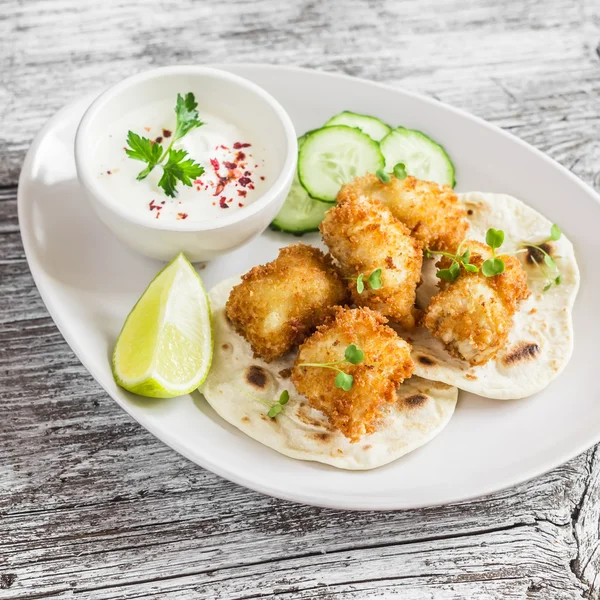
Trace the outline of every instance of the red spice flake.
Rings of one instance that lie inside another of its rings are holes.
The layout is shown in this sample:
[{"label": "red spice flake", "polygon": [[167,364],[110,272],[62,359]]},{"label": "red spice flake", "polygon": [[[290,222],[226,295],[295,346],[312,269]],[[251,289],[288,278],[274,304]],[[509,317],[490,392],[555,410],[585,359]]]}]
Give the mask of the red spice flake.
[{"label": "red spice flake", "polygon": [[187,215],[189,214],[180,212],[180,213],[177,214],[177,220],[184,220],[189,216]]},{"label": "red spice flake", "polygon": [[161,210],[162,208],[162,206],[155,204],[155,203],[154,199],[152,199],[149,204],[149,210],[151,211],[155,209],[157,210],[157,212]]},{"label": "red spice flake", "polygon": [[160,216],[160,212],[157,212],[156,215],[155,219],[156,218],[157,220]]},{"label": "red spice flake", "polygon": [[160,144],[162,142],[163,138],[160,136],[158,136],[155,140],[156,143]]},{"label": "red spice flake", "polygon": [[239,202],[238,205],[239,207],[243,207],[245,205],[243,203]]},{"label": "red spice flake", "polygon": [[109,175],[111,175],[112,174],[110,170],[108,170],[105,172]]},{"label": "red spice flake", "polygon": [[247,193],[247,191],[245,190],[237,190],[237,194],[242,197],[246,197]]},{"label": "red spice flake", "polygon": [[237,150],[238,150],[242,148],[250,147],[252,145],[248,143],[235,142],[233,145],[233,148]]},{"label": "red spice flake", "polygon": [[192,182],[197,185],[203,185],[203,184],[202,180],[198,178],[199,179],[197,179]]},{"label": "red spice flake", "polygon": [[146,126],[144,127],[145,131],[149,132],[151,129],[151,127]]},{"label": "red spice flake", "polygon": [[223,145],[221,145],[220,148],[227,151],[230,149],[227,146]]},{"label": "red spice flake", "polygon": [[260,178],[263,182],[265,179],[265,177],[264,176],[260,176]]},{"label": "red spice flake", "polygon": [[245,171],[244,174],[244,175],[249,177],[253,174],[249,171]]},{"label": "red spice flake", "polygon": [[213,196],[219,196],[223,191],[225,187],[225,186],[228,182],[229,181],[227,177],[220,177],[220,178],[214,193]]},{"label": "red spice flake", "polygon": [[219,204],[221,208],[225,209],[229,208],[229,207],[226,202],[226,198],[223,196],[222,196],[219,201]]},{"label": "red spice flake", "polygon": [[172,135],[172,132],[169,130],[163,128],[162,131],[163,137],[168,138]]},{"label": "red spice flake", "polygon": [[249,186],[248,186],[250,190],[254,190],[255,188],[253,184],[249,184]]},{"label": "red spice flake", "polygon": [[236,161],[239,162],[245,160],[246,156],[243,151],[239,151],[236,155]]},{"label": "red spice flake", "polygon": [[226,168],[230,170],[233,170],[237,168],[237,164],[232,162],[225,162],[223,163]]},{"label": "red spice flake", "polygon": [[231,198],[227,200],[228,203],[232,203],[233,199],[234,198]]},{"label": "red spice flake", "polygon": [[196,190],[199,191],[201,191],[201,187],[200,186],[196,186]]},{"label": "red spice flake", "polygon": [[215,158],[211,158],[210,161],[210,163],[215,171],[217,173],[220,167],[218,160]]},{"label": "red spice flake", "polygon": [[239,184],[243,187],[246,187],[247,185],[252,183],[249,177],[242,177],[238,179]]},{"label": "red spice flake", "polygon": [[257,167],[260,165],[256,164],[254,166],[255,168],[259,168]]},{"label": "red spice flake", "polygon": [[163,205],[164,205],[166,201],[163,200],[161,203]]},{"label": "red spice flake", "polygon": [[216,204],[216,202],[212,202],[212,205],[215,206]]}]

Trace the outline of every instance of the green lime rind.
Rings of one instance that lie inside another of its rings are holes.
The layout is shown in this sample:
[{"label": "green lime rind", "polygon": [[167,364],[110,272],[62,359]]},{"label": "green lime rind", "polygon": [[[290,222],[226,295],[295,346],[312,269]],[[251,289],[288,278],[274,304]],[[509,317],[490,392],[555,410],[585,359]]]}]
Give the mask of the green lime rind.
[{"label": "green lime rind", "polygon": [[[187,394],[198,388],[205,380],[210,370],[214,344],[210,303],[202,281],[195,269],[183,254],[180,254],[157,274],[140,297],[127,317],[116,342],[111,361],[113,377],[119,386],[138,395],[155,398],[171,398]],[[187,307],[193,307],[196,294],[201,294],[202,301],[197,305],[198,314],[190,316]],[[124,373],[124,365],[135,369],[141,364],[141,372],[132,377]],[[175,303],[174,319],[165,320],[165,312],[170,304]],[[181,356],[171,355],[172,349]],[[185,325],[187,335],[180,330]],[[175,376],[169,380],[169,373]],[[193,374],[186,376],[191,369]]]}]

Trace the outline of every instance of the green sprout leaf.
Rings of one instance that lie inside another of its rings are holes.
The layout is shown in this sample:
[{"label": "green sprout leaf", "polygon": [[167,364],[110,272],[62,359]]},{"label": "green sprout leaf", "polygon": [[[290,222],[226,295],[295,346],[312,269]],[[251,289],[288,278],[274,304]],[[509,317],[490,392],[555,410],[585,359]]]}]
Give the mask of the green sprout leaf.
[{"label": "green sprout leaf", "polygon": [[393,169],[394,174],[397,179],[402,180],[406,178],[407,177],[407,173],[406,168],[404,163],[400,162],[395,165]]},{"label": "green sprout leaf", "polygon": [[450,269],[448,269],[453,277],[454,281],[459,276],[460,272],[460,264],[457,262],[453,262],[449,268]]},{"label": "green sprout leaf", "polygon": [[361,363],[364,358],[364,352],[360,349],[354,344],[350,344],[345,351],[345,359],[352,364],[356,365]]},{"label": "green sprout leaf", "polygon": [[382,270],[380,267],[372,272],[368,279],[369,286],[374,290],[379,290],[382,286],[381,278]]},{"label": "green sprout leaf", "polygon": [[551,228],[550,236],[550,240],[555,241],[559,240],[561,238],[562,234],[561,230],[558,225],[554,224],[553,224]]},{"label": "green sprout leaf", "polygon": [[556,285],[560,285],[562,281],[562,277],[560,274],[555,278],[554,282]]},{"label": "green sprout leaf", "polygon": [[284,405],[288,403],[289,399],[289,394],[288,390],[283,390],[279,398],[279,404],[283,406]]},{"label": "green sprout leaf", "polygon": [[352,387],[353,383],[353,379],[352,375],[347,374],[342,371],[340,371],[337,375],[335,379],[335,385],[336,387],[345,391],[349,391]]},{"label": "green sprout leaf", "polygon": [[554,260],[548,253],[544,254],[544,261],[546,265],[555,270],[556,270],[557,266]]},{"label": "green sprout leaf", "polygon": [[503,273],[505,269],[505,265],[504,261],[500,258],[492,258],[485,261],[482,266],[482,272],[484,276],[488,277],[492,277]]},{"label": "green sprout leaf", "polygon": [[376,171],[376,175],[382,183],[389,183],[391,179],[390,175],[383,169],[380,169]]},{"label": "green sprout leaf", "polygon": [[549,290],[552,286],[552,282],[550,281],[544,286],[543,291],[545,292]]},{"label": "green sprout leaf", "polygon": [[359,294],[363,292],[365,288],[364,283],[364,274],[361,273],[357,278],[356,281],[356,285],[357,291]]},{"label": "green sprout leaf", "polygon": [[496,249],[503,245],[504,239],[504,233],[502,230],[498,230],[493,228],[489,228],[486,234],[486,242],[492,249]]},{"label": "green sprout leaf", "polygon": [[456,280],[458,276],[456,273],[456,275],[449,269],[441,269],[436,272],[436,276],[439,278],[448,282],[452,282]]},{"label": "green sprout leaf", "polygon": [[464,267],[466,271],[473,273],[477,273],[479,271],[478,267],[472,264],[468,263],[463,263],[463,267]]},{"label": "green sprout leaf", "polygon": [[268,418],[274,418],[282,411],[283,407],[279,404],[276,404],[271,407],[267,413]]}]

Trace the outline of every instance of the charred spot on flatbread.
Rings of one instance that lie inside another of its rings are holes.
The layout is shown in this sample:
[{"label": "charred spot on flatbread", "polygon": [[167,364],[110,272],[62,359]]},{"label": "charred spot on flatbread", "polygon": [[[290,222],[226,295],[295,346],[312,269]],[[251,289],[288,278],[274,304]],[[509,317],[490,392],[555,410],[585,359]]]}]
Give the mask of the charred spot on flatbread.
[{"label": "charred spot on flatbread", "polygon": [[417,356],[417,360],[422,364],[427,366],[431,366],[436,364],[436,361],[429,357],[424,355]]},{"label": "charred spot on flatbread", "polygon": [[223,343],[222,345],[222,349],[225,351],[227,351],[231,349],[231,345],[228,343]]},{"label": "charred spot on flatbread", "polygon": [[545,242],[541,244],[540,243],[539,248],[528,246],[526,247],[527,251],[526,258],[527,263],[532,265],[536,264],[540,264],[544,262],[544,252],[551,256],[553,255],[553,247],[549,242]]},{"label": "charred spot on flatbread", "polygon": [[249,417],[247,416],[243,416],[241,419],[242,422],[245,423],[250,423],[251,421]]},{"label": "charred spot on flatbread", "polygon": [[520,363],[522,363],[537,357],[541,351],[540,346],[536,343],[531,343],[525,342],[509,350],[502,360],[506,366],[514,366]]},{"label": "charred spot on flatbread", "polygon": [[260,366],[256,365],[252,365],[246,369],[245,376],[246,382],[259,390],[265,390],[268,386],[268,375],[266,371]]},{"label": "charred spot on flatbread", "polygon": [[327,432],[317,432],[311,434],[310,433],[311,437],[317,441],[326,442],[328,442],[331,437],[331,434]]},{"label": "charred spot on flatbread", "polygon": [[290,378],[292,371],[292,369],[290,368],[285,368],[281,370],[278,372],[279,376],[285,379],[286,379]]},{"label": "charred spot on flatbread", "polygon": [[426,403],[428,399],[428,396],[421,394],[415,394],[408,397],[404,398],[404,402],[408,407],[413,408],[419,407]]}]

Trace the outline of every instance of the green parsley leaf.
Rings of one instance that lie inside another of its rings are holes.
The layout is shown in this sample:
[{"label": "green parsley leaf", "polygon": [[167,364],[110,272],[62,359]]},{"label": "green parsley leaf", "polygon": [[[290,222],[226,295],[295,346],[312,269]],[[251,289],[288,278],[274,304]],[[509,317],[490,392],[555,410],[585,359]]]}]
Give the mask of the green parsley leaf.
[{"label": "green parsley leaf", "polygon": [[354,344],[350,344],[345,351],[345,359],[352,364],[356,365],[361,363],[364,358],[364,352],[360,349]]},{"label": "green parsley leaf", "polygon": [[365,288],[363,278],[364,280],[364,274],[361,273],[357,278],[356,283],[356,287],[359,294],[363,292]]},{"label": "green parsley leaf", "polygon": [[501,230],[497,230],[493,228],[489,228],[486,234],[486,242],[492,249],[496,249],[503,245],[504,239],[504,232]]},{"label": "green parsley leaf", "polygon": [[196,109],[198,104],[195,100],[194,94],[190,92],[183,97],[179,94],[177,96],[177,100],[175,110],[177,121],[174,137],[174,142],[184,136],[190,131],[205,124],[198,119],[198,113]]},{"label": "green parsley leaf", "polygon": [[376,175],[382,183],[389,183],[391,179],[390,175],[383,169],[379,169],[378,171],[377,169]]},{"label": "green parsley leaf", "polygon": [[554,224],[551,226],[550,238],[552,241],[556,241],[560,239],[562,235],[561,229],[560,229],[558,225]]},{"label": "green parsley leaf", "polygon": [[335,379],[335,383],[336,387],[345,391],[349,391],[352,387],[353,383],[353,379],[352,375],[347,374],[343,372],[339,372]]},{"label": "green parsley leaf", "polygon": [[394,174],[397,179],[402,180],[406,178],[407,177],[407,173],[406,169],[405,164],[400,162],[395,165],[393,169]]},{"label": "green parsley leaf", "polygon": [[486,277],[490,277],[501,274],[505,271],[505,264],[503,260],[499,258],[492,258],[485,261],[482,266],[482,272]]},{"label": "green parsley leaf", "polygon": [[381,268],[374,270],[371,274],[368,279],[369,286],[374,290],[380,289],[382,286],[381,278],[382,270]]},{"label": "green parsley leaf", "polygon": [[138,174],[137,179],[141,180],[145,178],[159,162],[163,151],[162,146],[131,131],[128,131],[127,142],[129,148],[125,149],[126,154],[132,159],[147,163],[147,167]]},{"label": "green parsley leaf", "polygon": [[201,176],[204,172],[204,168],[190,159],[185,159],[188,155],[187,151],[180,149],[179,150],[171,148],[169,152],[167,163],[163,167],[163,174],[158,184],[164,191],[167,196],[175,197],[176,193],[176,187],[178,180],[185,186],[191,187],[194,180]]}]

